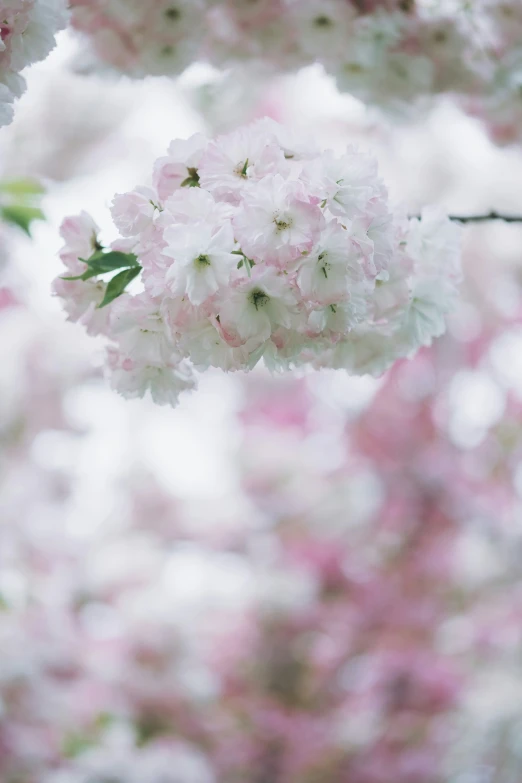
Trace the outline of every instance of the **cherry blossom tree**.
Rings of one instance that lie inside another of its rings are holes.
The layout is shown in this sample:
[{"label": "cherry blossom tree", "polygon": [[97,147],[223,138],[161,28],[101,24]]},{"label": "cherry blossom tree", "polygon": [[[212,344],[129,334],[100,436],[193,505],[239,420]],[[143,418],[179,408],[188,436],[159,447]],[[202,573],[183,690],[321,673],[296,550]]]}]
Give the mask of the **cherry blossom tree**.
[{"label": "cherry blossom tree", "polygon": [[[516,0],[253,0],[69,0],[0,0],[0,125],[11,122],[14,99],[29,85],[12,126],[1,131],[0,228],[0,781],[12,783],[517,783],[520,764],[520,548],[522,428],[519,156],[522,12]],[[290,100],[285,112],[271,99],[284,78],[289,91],[307,88],[311,78],[345,106],[355,95],[383,130],[378,151],[365,124],[353,135],[346,115],[304,122]],[[434,105],[450,107],[455,146],[465,162],[458,170],[432,133],[416,140],[403,122],[423,124]],[[181,85],[198,83],[201,73],[220,85],[214,107],[227,131],[222,134],[187,110]],[[428,173],[392,141],[400,135],[434,163]],[[21,76],[26,65],[45,59],[62,27],[56,58]],[[323,141],[327,122],[339,144]]]}]

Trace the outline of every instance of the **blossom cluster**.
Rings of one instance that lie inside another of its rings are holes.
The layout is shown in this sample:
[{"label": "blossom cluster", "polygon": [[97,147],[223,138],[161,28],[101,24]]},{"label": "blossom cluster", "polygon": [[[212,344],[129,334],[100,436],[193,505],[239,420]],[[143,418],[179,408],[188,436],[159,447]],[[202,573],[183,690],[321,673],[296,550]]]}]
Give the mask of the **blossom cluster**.
[{"label": "blossom cluster", "polygon": [[410,111],[413,104],[425,105],[427,97],[442,94],[456,96],[461,106],[471,113],[482,117],[495,140],[502,142],[521,140],[520,108],[522,8],[517,0],[484,0],[429,3],[424,0],[379,0],[368,2],[341,0],[273,0],[263,3],[244,3],[238,0],[159,0],[146,6],[134,0],[72,0],[72,25],[87,36],[99,60],[134,77],[149,74],[177,75],[195,60],[203,60],[221,68],[249,64],[268,72],[294,70],[318,61],[335,78],[339,89],[393,113]]},{"label": "blossom cluster", "polygon": [[[94,221],[86,214],[66,219],[61,230],[66,243],[60,255],[68,271],[53,286],[71,320],[83,322],[91,334],[104,334],[112,341],[108,359],[115,389],[128,396],[142,396],[148,387],[157,403],[175,402],[179,391],[193,385],[193,368],[204,370],[212,366],[227,371],[252,369],[262,357],[269,369],[281,371],[304,365],[343,368],[354,374],[381,373],[399,357],[408,356],[444,332],[446,315],[454,302],[459,278],[460,248],[458,227],[436,212],[426,211],[421,218],[406,219],[393,213],[374,159],[350,147],[341,157],[295,138],[266,118],[210,142],[200,135],[170,144],[168,155],[155,163],[152,188],[140,188],[113,198],[112,217],[121,236],[104,250]],[[127,284],[141,273],[144,291],[124,293]],[[106,284],[102,275],[117,269],[123,269]]]},{"label": "blossom cluster", "polygon": [[21,72],[26,66],[44,59],[55,46],[55,33],[64,27],[66,22],[66,5],[64,0],[0,0],[0,126],[10,123],[13,117],[13,102],[24,92],[25,84]]}]

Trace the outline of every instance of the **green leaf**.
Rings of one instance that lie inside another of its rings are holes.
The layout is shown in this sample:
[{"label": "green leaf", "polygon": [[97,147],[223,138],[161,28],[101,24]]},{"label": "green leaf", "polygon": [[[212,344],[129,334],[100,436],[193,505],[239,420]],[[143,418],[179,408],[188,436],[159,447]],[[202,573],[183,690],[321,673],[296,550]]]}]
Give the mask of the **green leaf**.
[{"label": "green leaf", "polygon": [[112,251],[106,252],[100,251],[96,251],[87,259],[78,259],[86,264],[88,268],[81,275],[70,277],[62,277],[63,280],[72,281],[80,280],[85,281],[90,279],[96,276],[116,271],[123,268],[131,268],[140,271],[141,267],[138,262],[136,255],[131,253],[124,253],[120,251]]},{"label": "green leaf", "polygon": [[45,193],[45,187],[37,180],[29,178],[19,178],[21,179],[5,180],[0,181],[0,193],[5,193],[24,201],[26,196],[39,196]]},{"label": "green leaf", "polygon": [[89,264],[97,260],[103,256],[104,255],[104,251],[103,247],[100,247],[95,249],[91,256],[90,256],[86,259],[79,259],[85,263]]},{"label": "green leaf", "polygon": [[126,253],[119,251],[112,251],[106,252],[100,251],[96,251],[92,256],[87,259],[79,259],[87,264],[90,269],[96,269],[96,274],[101,274],[117,270],[123,268],[139,266],[136,254]]},{"label": "green leaf", "polygon": [[187,170],[189,176],[181,183],[181,187],[199,187],[199,180],[200,180],[197,168],[193,167],[188,167]]},{"label": "green leaf", "polygon": [[108,305],[122,294],[127,286],[141,271],[141,266],[137,265],[124,270],[120,272],[111,279],[107,285],[104,298],[98,307],[100,309]]},{"label": "green leaf", "polygon": [[0,214],[5,221],[16,225],[22,229],[26,234],[30,236],[30,226],[34,220],[41,220],[45,219],[43,211],[37,207],[18,205],[7,205],[0,208]]}]

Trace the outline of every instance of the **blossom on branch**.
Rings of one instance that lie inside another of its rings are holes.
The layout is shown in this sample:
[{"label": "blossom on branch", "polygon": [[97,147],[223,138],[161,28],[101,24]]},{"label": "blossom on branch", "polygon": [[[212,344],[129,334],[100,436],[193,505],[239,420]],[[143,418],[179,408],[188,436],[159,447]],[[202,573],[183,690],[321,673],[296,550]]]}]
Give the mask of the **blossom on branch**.
[{"label": "blossom on branch", "polygon": [[[399,357],[409,356],[445,331],[445,316],[456,298],[460,264],[459,228],[442,215],[428,210],[419,218],[406,219],[394,213],[374,159],[352,148],[340,157],[308,148],[299,149],[276,123],[265,119],[209,142],[200,137],[171,144],[169,155],[154,166],[154,186],[115,196],[111,213],[121,236],[104,250],[95,223],[85,214],[65,220],[61,231],[66,243],[61,255],[68,272],[53,285],[71,320],[83,322],[90,334],[103,334],[111,340],[110,365],[113,386],[126,396],[142,396],[148,388],[159,403],[173,401],[179,392],[194,385],[191,365],[202,370],[215,366],[225,371],[252,369],[263,357],[269,368],[282,371],[302,366],[343,368],[352,373],[381,373]],[[125,289],[140,273],[144,290],[131,293]],[[116,272],[108,282],[104,276]]]}]

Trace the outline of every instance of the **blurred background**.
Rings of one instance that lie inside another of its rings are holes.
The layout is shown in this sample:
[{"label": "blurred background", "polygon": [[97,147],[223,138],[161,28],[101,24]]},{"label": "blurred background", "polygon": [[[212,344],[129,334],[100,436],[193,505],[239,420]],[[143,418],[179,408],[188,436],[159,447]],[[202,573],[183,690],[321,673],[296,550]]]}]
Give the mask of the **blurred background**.
[{"label": "blurred background", "polygon": [[0,225],[0,779],[4,783],[520,783],[522,774],[522,226],[493,223],[464,228],[464,293],[444,338],[378,380],[331,372],[273,378],[261,368],[246,376],[206,372],[198,392],[184,397],[176,410],[120,398],[108,389],[101,372],[104,345],[66,321],[49,288],[58,271],[61,218],[86,208],[112,240],[109,204],[114,194],[150,182],[152,165],[172,140],[202,130],[210,135],[266,114],[338,151],[353,143],[376,154],[393,199],[413,214],[430,202],[458,214],[496,211],[522,214],[522,148],[494,146],[477,123],[443,99],[414,122],[386,124],[313,66],[291,76],[244,83],[196,65],[175,82],[160,78],[141,80],[78,74],[76,40],[61,32],[58,47],[46,61],[31,68],[14,123],[0,132],[0,179],[35,177],[45,183],[44,220],[33,224],[31,239],[14,226]]}]

